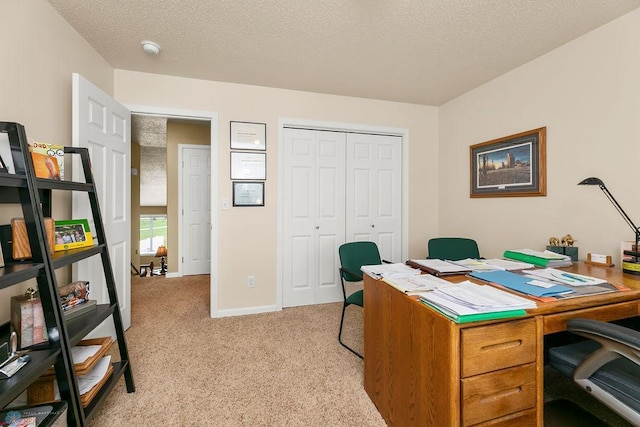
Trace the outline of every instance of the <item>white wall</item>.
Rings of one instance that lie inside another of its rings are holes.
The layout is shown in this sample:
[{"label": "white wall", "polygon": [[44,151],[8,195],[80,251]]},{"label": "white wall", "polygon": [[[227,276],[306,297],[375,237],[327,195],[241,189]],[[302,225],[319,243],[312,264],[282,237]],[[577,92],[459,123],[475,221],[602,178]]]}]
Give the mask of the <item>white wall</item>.
[{"label": "white wall", "polygon": [[[588,252],[615,255],[615,263],[619,265],[619,241],[633,239],[634,234],[598,188],[575,185],[584,178],[594,176],[601,178],[632,219],[640,226],[640,205],[635,174],[640,153],[640,8],[468,93],[442,106],[440,110],[440,186],[440,235],[471,236],[477,240],[484,257],[500,256],[505,249],[525,247],[542,250],[551,236],[561,237],[568,233],[577,239],[581,259],[585,259]],[[547,197],[531,197],[470,199],[469,194],[469,146],[542,126],[547,126]]]},{"label": "white wall", "polygon": [[[43,142],[71,145],[71,108],[72,72],[79,72],[109,93],[113,93],[113,68],[44,0],[1,0],[0,11],[3,18],[0,27],[0,51],[3,55],[0,64],[0,80],[2,87],[0,98],[0,120],[24,124],[28,137]],[[0,291],[0,323],[9,319],[9,297],[21,293],[25,287],[15,286]],[[70,194],[54,194],[55,200],[53,210],[54,219],[64,219],[70,216]],[[7,224],[12,216],[23,216],[19,206],[3,205],[0,209],[0,224]],[[61,284],[68,279],[67,269],[57,270]]]},{"label": "white wall", "polygon": [[[265,208],[233,208],[224,211],[220,209],[220,201],[211,201],[219,217],[218,264],[218,310],[229,310],[250,307],[272,306],[277,304],[277,254],[278,118],[288,118],[405,128],[409,130],[409,236],[409,253],[411,257],[425,256],[426,240],[437,232],[437,209],[430,198],[425,198],[424,194],[437,193],[438,166],[437,160],[438,111],[433,107],[243,85],[115,70],[115,97],[123,104],[218,112],[219,116],[219,161],[217,174],[220,184],[218,197],[232,199],[231,182],[229,178],[229,122],[234,120],[267,123],[267,172]],[[247,275],[255,276],[256,286],[250,290],[246,284]]]}]

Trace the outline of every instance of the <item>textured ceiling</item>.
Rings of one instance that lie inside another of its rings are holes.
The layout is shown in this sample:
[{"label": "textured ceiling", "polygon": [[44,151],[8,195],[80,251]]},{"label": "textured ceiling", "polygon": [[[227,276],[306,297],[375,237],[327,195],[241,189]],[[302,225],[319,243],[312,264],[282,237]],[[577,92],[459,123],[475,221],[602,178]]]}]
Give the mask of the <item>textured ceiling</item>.
[{"label": "textured ceiling", "polygon": [[[316,1],[280,0],[48,0],[64,18],[115,68],[186,77],[431,105],[439,105],[535,58],[640,6],[640,0],[328,0]],[[159,56],[144,54],[139,43],[147,38],[163,46]]]},{"label": "textured ceiling", "polygon": [[166,147],[167,135],[167,117],[156,116],[140,115],[134,114],[131,118],[131,136],[132,142],[135,142],[142,146],[151,147]]}]

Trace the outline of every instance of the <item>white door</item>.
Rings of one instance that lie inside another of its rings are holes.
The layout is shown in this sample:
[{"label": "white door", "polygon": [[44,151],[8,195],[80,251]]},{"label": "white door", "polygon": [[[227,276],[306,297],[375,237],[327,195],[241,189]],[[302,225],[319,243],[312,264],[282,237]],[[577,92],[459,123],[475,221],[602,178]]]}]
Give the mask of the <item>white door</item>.
[{"label": "white door", "polygon": [[337,249],[344,241],[345,233],[345,145],[346,137],[344,133],[293,129],[284,129],[284,173],[283,240],[283,307],[339,301],[342,299],[341,287],[337,273],[339,264]]},{"label": "white door", "polygon": [[402,137],[392,136],[350,133],[347,137],[347,143],[346,236],[347,241],[372,241],[377,243],[382,258],[395,262],[401,262],[402,204],[402,176],[401,172],[402,162]]},{"label": "white door", "polygon": [[[131,324],[130,307],[130,231],[131,227],[130,218],[130,111],[80,75],[73,73],[73,146],[88,147],[96,186],[117,290],[123,325],[126,330]],[[74,280],[90,280],[91,297],[97,299],[99,303],[109,303],[102,263],[99,257],[95,256],[76,264],[74,271]],[[89,219],[91,228],[95,230],[87,193],[73,192],[73,219],[85,218]],[[83,180],[82,171],[78,159],[74,159],[73,168],[74,180],[79,181]],[[93,334],[106,333],[114,334],[113,322],[107,322]]]},{"label": "white door", "polygon": [[182,203],[182,231],[180,236],[182,253],[182,275],[188,275],[209,274],[211,265],[210,241],[211,227],[211,157],[210,146],[180,146],[181,161],[181,190],[180,195]]}]

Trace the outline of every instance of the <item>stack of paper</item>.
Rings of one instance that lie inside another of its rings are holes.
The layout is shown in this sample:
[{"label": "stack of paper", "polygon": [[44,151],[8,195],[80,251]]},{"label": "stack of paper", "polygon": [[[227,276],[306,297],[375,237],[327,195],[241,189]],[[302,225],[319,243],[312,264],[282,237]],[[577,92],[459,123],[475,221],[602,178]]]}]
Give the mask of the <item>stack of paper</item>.
[{"label": "stack of paper", "polygon": [[536,266],[545,267],[563,267],[572,265],[572,259],[568,256],[545,250],[544,252],[537,251],[529,249],[518,249],[516,250],[506,250],[503,255],[506,258],[533,264]]},{"label": "stack of paper", "polygon": [[421,274],[421,270],[412,268],[405,264],[401,263],[386,263],[388,264],[372,265],[365,265],[361,267],[361,271],[377,279],[385,277],[400,277],[410,275],[416,275]]},{"label": "stack of paper", "polygon": [[508,260],[504,259],[488,259],[484,262],[495,267],[498,269],[511,271],[512,270],[521,270],[533,268],[534,266],[533,264],[519,261]]},{"label": "stack of paper", "polygon": [[402,292],[409,294],[414,294],[422,292],[431,291],[441,287],[457,286],[453,283],[429,274],[421,274],[419,275],[413,275],[398,277],[387,277],[382,280],[384,281]]},{"label": "stack of paper", "polygon": [[536,308],[535,302],[503,291],[490,286],[479,285],[466,281],[455,286],[438,288],[433,291],[420,294],[420,300],[458,323],[522,316],[526,314],[525,309]]}]

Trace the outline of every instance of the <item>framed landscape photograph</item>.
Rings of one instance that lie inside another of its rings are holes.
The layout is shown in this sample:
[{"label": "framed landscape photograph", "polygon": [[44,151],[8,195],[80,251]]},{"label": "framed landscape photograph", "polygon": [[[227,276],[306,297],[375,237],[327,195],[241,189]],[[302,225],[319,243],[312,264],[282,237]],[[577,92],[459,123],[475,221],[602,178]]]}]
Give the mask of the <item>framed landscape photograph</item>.
[{"label": "framed landscape photograph", "polygon": [[470,178],[470,197],[474,198],[485,197],[505,197],[546,196],[546,126],[528,131],[470,146]]},{"label": "framed landscape photograph", "polygon": [[89,246],[93,246],[93,240],[87,219],[79,219],[75,220],[65,220],[55,221],[55,230],[54,234],[55,238],[55,251],[61,251]]}]

